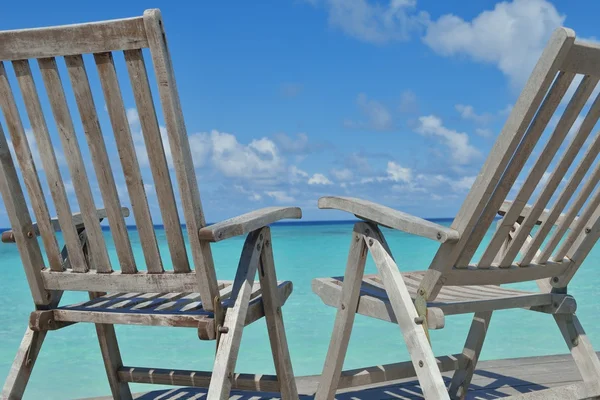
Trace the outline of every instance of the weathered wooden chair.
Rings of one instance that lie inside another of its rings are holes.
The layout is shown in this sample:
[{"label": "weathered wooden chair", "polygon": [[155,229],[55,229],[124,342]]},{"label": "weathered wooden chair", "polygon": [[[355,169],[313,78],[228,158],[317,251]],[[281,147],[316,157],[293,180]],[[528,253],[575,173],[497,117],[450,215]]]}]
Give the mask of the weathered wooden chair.
[{"label": "weathered wooden chair", "polygon": [[[600,116],[600,95],[594,99],[587,113],[581,113],[600,78],[600,46],[575,41],[574,31],[562,28],[554,33],[513,109],[491,152],[451,226],[445,227],[371,202],[353,198],[327,197],[319,199],[319,207],[348,211],[363,220],[355,225],[344,277],[313,280],[313,289],[326,304],[337,308],[334,330],[316,399],[331,399],[338,388],[416,376],[426,399],[465,398],[493,311],[502,309],[521,308],[552,314],[573,356],[587,389],[596,390],[600,377],[600,363],[575,314],[576,302],[567,292],[567,286],[600,236],[600,189],[593,191],[600,178],[600,164],[587,174],[600,150],[600,133],[593,138],[589,147],[583,146]],[[411,362],[341,372],[356,313],[399,324],[411,358]],[[400,273],[378,224],[437,241],[441,244],[427,271]],[[444,315],[475,313],[462,354],[435,359],[429,340],[428,330],[444,327]],[[542,135],[576,75],[584,75],[550,135]],[[497,213],[503,215],[490,242],[477,260],[474,256]],[[506,288],[499,285],[536,280],[540,291],[532,292]],[[582,124],[559,158],[557,154],[580,113],[585,114]],[[367,253],[371,254],[379,273],[375,276],[363,276]],[[514,184],[528,160],[531,166],[521,187]],[[448,390],[440,373],[453,370],[454,374]],[[538,142],[545,144],[539,155],[532,157],[532,151]],[[512,202],[504,201],[512,188],[517,193]],[[577,157],[579,162],[567,178],[566,172]],[[544,184],[542,178],[547,170],[551,174]],[[557,190],[564,178],[566,182],[561,190]],[[534,196],[532,207],[525,204]],[[518,329],[527,329],[526,320]],[[540,194],[532,196],[537,187]]]},{"label": "weathered wooden chair", "polygon": [[[33,224],[4,133],[0,130],[0,188],[13,230],[3,234],[4,241],[14,241],[18,247],[35,305],[27,330],[2,392],[2,398],[16,399],[21,398],[46,333],[81,321],[95,324],[112,394],[115,399],[132,399],[128,382],[184,385],[208,388],[208,399],[227,399],[231,388],[280,391],[285,399],[298,398],[283,325],[281,307],[291,292],[291,282],[276,282],[269,224],[283,218],[301,218],[300,208],[277,207],[266,208],[209,226],[205,224],[196,177],[160,12],[148,9],[143,17],[56,27],[0,32],[0,104],[37,222]],[[213,373],[129,367],[123,365],[113,324],[153,325],[197,328],[200,339],[218,341]],[[164,270],[169,262],[159,250],[136,152],[129,126],[112,53],[124,53],[167,240],[173,269]],[[83,55],[93,54],[117,147],[145,260],[145,271],[134,258],[124,218],[129,212],[121,207],[103,135],[101,131]],[[244,326],[265,316],[277,376],[233,375]],[[43,111],[29,59],[37,60],[72,180],[80,212],[73,216]],[[63,57],[79,112],[105,210],[97,210],[57,64],[57,57]],[[156,79],[189,241],[189,260],[142,50],[149,48]],[[218,281],[209,244],[239,235],[247,235],[234,282]],[[11,61],[39,151],[44,173],[58,217],[51,219],[38,172],[34,163],[7,69],[1,61]],[[100,224],[107,217],[120,265],[113,270]],[[59,304],[63,291],[88,291],[91,300],[80,304]],[[65,246],[60,252],[55,232],[62,230]],[[47,258],[45,265],[37,236],[41,236]],[[254,284],[257,268],[259,272],[259,284]]]}]

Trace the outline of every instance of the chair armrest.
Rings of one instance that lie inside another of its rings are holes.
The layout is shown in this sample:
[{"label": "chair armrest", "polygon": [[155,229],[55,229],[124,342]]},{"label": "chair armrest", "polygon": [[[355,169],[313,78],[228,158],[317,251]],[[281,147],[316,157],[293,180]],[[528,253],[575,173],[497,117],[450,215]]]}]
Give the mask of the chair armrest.
[{"label": "chair armrest", "polygon": [[301,209],[297,207],[267,207],[244,214],[200,229],[199,232],[199,238],[206,241],[217,242],[235,236],[244,235],[282,219],[300,219],[302,215]]},{"label": "chair armrest", "polygon": [[[9,230],[2,232],[1,241],[5,243],[14,243],[15,239],[14,234],[12,230]],[[80,212],[72,214],[73,223],[77,229],[83,225],[83,218]],[[61,230],[59,222],[57,217],[52,217],[51,220],[51,224],[55,231],[57,232]],[[96,209],[97,216],[100,221],[107,218],[107,213],[105,209]],[[121,207],[122,216],[127,217],[129,216],[129,209],[125,207]],[[33,222],[33,230],[36,236],[40,235],[39,229],[37,223]]]},{"label": "chair armrest", "polygon": [[360,219],[371,221],[381,225],[408,233],[432,239],[442,243],[458,241],[460,237],[459,232],[451,228],[442,226],[433,222],[369,201],[356,198],[330,196],[320,198],[318,202],[319,209],[336,209],[352,213]]},{"label": "chair armrest", "polygon": [[[517,221],[520,225],[526,217],[530,215],[533,206],[526,204],[523,208]],[[498,215],[503,216],[507,213],[511,206],[514,201],[504,201],[499,210],[498,211]],[[540,225],[547,220],[550,213],[550,209],[544,209],[536,222],[536,225]],[[559,216],[554,223],[554,225],[559,225],[563,222],[566,215],[564,213],[559,215]],[[579,218],[576,216],[571,223],[570,225],[572,228]]]}]

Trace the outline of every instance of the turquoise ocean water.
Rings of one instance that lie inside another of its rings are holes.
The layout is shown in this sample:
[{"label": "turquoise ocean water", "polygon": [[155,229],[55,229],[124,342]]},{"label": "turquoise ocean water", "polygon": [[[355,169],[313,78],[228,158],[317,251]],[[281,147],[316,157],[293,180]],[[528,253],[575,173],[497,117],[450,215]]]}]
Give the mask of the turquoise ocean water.
[{"label": "turquoise ocean water", "polygon": [[[278,278],[294,281],[294,291],[283,309],[285,322],[294,368],[297,375],[320,374],[333,326],[335,310],[324,305],[311,291],[311,278],[343,275],[352,223],[331,223],[303,223],[291,225],[277,225],[272,228],[274,251]],[[93,324],[78,324],[49,334],[34,369],[25,399],[62,399],[107,395],[109,391]],[[118,326],[117,330],[124,363],[131,366],[211,370],[216,344],[197,340],[196,329]],[[568,351],[552,318],[547,315],[521,310],[495,312],[481,359],[516,357],[564,353]],[[0,381],[5,379],[27,324],[32,301],[15,245],[0,244]],[[344,368],[351,368],[407,360],[407,352],[398,327],[392,324],[357,316]],[[596,246],[573,281],[570,290],[578,302],[578,314],[596,349],[600,349],[600,246]],[[245,329],[237,368],[237,372],[274,373],[264,319]],[[437,248],[436,242],[385,229],[385,233],[401,271],[426,269]],[[472,315],[447,316],[445,328],[431,333],[434,350],[437,355],[461,352]],[[233,279],[244,238],[233,238],[212,246],[219,279]],[[138,262],[142,265],[143,258],[137,232],[131,229],[130,234]],[[157,229],[162,254],[169,254],[163,230]],[[85,293],[69,293],[63,297],[65,302],[85,299]],[[104,231],[116,266],[117,262],[109,231]],[[134,391],[149,390],[149,385],[131,385]],[[535,289],[535,284],[526,283],[515,287]],[[374,274],[375,268],[370,259],[366,270]],[[449,220],[437,221],[448,226]]]}]

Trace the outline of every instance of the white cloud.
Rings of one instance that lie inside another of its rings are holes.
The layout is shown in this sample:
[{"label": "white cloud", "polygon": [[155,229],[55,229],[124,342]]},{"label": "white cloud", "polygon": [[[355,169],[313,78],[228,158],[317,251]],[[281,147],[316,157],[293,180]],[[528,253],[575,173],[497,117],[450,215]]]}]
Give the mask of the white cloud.
[{"label": "white cloud", "polygon": [[[381,44],[394,40],[404,41],[409,39],[412,32],[421,30],[428,17],[427,13],[416,13],[416,0],[391,0],[384,4],[363,0],[325,0],[324,4],[328,8],[330,25],[339,29],[348,35],[365,42]],[[314,4],[315,0],[309,1]]]},{"label": "white cloud", "polygon": [[389,178],[393,181],[398,182],[411,183],[412,179],[412,170],[409,168],[403,167],[393,161],[389,161],[387,165],[387,171]]},{"label": "white cloud", "polygon": [[558,13],[554,5],[545,0],[513,0],[512,2],[504,1],[496,4],[493,10],[482,12],[471,21],[467,21],[453,14],[447,14],[428,24],[424,42],[436,52],[445,56],[464,55],[474,60],[495,65],[509,78],[514,87],[522,86],[539,57],[552,31],[563,24],[565,16]]},{"label": "white cloud", "polygon": [[210,135],[212,146],[212,162],[216,169],[228,177],[257,179],[273,178],[277,177],[282,171],[284,167],[284,160],[280,155],[277,147],[274,142],[266,138],[251,141],[248,145],[244,145],[238,142],[234,135],[213,130]]},{"label": "white cloud", "polygon": [[410,90],[406,90],[401,93],[400,99],[400,103],[398,109],[401,113],[410,114],[418,112],[418,104],[416,94]]},{"label": "white cloud", "polygon": [[309,148],[309,142],[308,137],[306,133],[298,133],[295,138],[284,133],[275,134],[273,138],[281,150],[282,151],[287,153],[300,154],[308,152]]},{"label": "white cloud", "polygon": [[267,190],[266,195],[276,200],[277,202],[282,203],[290,203],[295,201],[295,198],[289,195],[284,191],[268,191]]},{"label": "white cloud", "polygon": [[475,123],[482,124],[487,124],[493,119],[492,115],[487,113],[479,114],[476,113],[473,106],[469,105],[459,104],[455,104],[455,108],[459,113],[463,119],[468,120],[474,121]]},{"label": "white cloud", "polygon": [[332,183],[326,176],[320,173],[315,173],[308,181],[309,186],[310,185],[331,185]]},{"label": "white cloud", "polygon": [[339,181],[347,181],[352,179],[353,177],[353,173],[350,169],[346,168],[342,168],[344,169],[333,169],[331,170],[331,174]]},{"label": "white cloud", "polygon": [[357,97],[357,104],[362,113],[368,118],[366,123],[349,120],[344,121],[344,127],[352,129],[371,129],[381,131],[392,129],[393,124],[392,115],[386,106],[375,100],[369,99],[365,93],[360,93]]},{"label": "white cloud", "polygon": [[425,136],[438,137],[441,141],[449,150],[448,157],[452,159],[456,164],[461,165],[468,164],[481,156],[480,151],[470,144],[468,134],[449,129],[442,125],[442,120],[433,115],[423,116],[419,118],[419,125],[417,128],[417,132]]}]

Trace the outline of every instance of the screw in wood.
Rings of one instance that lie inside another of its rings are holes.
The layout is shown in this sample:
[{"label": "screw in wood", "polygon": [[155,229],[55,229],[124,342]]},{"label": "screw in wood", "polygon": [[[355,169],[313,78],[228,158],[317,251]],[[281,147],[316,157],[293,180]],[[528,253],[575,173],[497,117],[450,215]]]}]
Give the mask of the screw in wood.
[{"label": "screw in wood", "polygon": [[32,231],[28,231],[27,233],[27,237],[29,238],[33,238],[34,236],[33,232]]},{"label": "screw in wood", "polygon": [[436,236],[438,240],[441,240],[442,239],[442,235],[439,231]]},{"label": "screw in wood", "polygon": [[558,277],[553,277],[552,280],[553,281],[551,282],[558,283],[559,279]]},{"label": "screw in wood", "polygon": [[346,308],[344,303],[341,303],[341,309],[344,310]]},{"label": "screw in wood", "polygon": [[369,246],[372,246],[373,244],[373,239],[369,239]]},{"label": "screw in wood", "polygon": [[419,367],[423,367],[424,365],[424,363],[421,359],[419,362]]},{"label": "screw in wood", "polygon": [[585,233],[588,234],[592,231],[591,230],[590,228],[585,228]]}]

